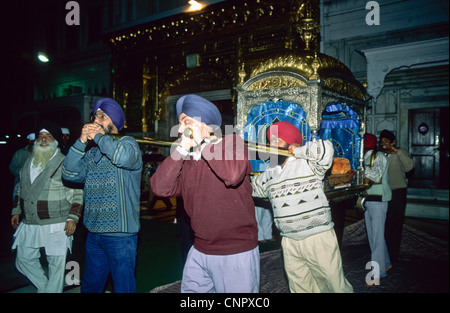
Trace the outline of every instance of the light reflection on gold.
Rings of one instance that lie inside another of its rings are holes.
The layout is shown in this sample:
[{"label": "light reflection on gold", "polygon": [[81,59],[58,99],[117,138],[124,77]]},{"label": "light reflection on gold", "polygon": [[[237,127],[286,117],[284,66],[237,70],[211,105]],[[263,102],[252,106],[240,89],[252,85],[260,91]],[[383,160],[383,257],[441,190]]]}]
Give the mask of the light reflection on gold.
[{"label": "light reflection on gold", "polygon": [[187,12],[192,12],[202,10],[205,6],[205,5],[200,3],[195,0],[190,0],[187,2],[191,5],[190,6],[187,10]]}]

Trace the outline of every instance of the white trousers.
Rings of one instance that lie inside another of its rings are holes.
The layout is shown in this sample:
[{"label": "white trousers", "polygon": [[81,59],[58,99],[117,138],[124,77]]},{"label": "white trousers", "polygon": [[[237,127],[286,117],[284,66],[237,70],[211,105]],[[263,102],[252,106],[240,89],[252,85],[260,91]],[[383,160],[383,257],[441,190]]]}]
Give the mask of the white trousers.
[{"label": "white trousers", "polygon": [[20,245],[17,246],[16,269],[28,278],[37,289],[37,293],[62,293],[63,289],[65,268],[66,258],[66,254],[55,256],[47,255],[48,267],[48,277],[46,274],[41,264],[40,259],[40,248],[31,248]]}]

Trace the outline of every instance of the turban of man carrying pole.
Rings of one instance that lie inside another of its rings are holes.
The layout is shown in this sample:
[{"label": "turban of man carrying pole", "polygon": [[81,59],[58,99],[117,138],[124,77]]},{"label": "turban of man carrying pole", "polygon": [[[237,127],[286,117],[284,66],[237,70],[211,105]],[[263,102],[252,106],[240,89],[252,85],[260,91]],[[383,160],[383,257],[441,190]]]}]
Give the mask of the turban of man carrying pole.
[{"label": "turban of man carrying pole", "polygon": [[125,118],[123,110],[117,102],[110,98],[101,98],[94,104],[93,111],[94,116],[99,109],[103,111],[112,121],[119,131],[123,128],[125,122]]},{"label": "turban of man carrying pole", "polygon": [[199,96],[193,94],[189,94],[179,98],[176,104],[176,110],[178,118],[183,113],[190,117],[198,120],[215,129],[219,128],[222,122],[222,118],[219,110],[214,104],[207,100]]},{"label": "turban of man carrying pole", "polygon": [[273,135],[285,141],[289,145],[296,143],[302,145],[302,135],[300,131],[297,127],[290,123],[286,122],[276,122],[269,127],[267,132],[267,136],[269,140]]}]

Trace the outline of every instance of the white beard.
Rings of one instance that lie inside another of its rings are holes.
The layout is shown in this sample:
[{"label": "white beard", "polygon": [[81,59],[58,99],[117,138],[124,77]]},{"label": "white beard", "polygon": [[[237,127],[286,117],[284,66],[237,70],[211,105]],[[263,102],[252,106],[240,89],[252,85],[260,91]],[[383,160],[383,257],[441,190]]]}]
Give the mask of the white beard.
[{"label": "white beard", "polygon": [[32,162],[33,166],[45,168],[51,158],[57,149],[58,144],[59,143],[55,140],[51,142],[47,142],[48,146],[41,146],[41,142],[35,141],[34,146],[33,144],[32,158]]}]

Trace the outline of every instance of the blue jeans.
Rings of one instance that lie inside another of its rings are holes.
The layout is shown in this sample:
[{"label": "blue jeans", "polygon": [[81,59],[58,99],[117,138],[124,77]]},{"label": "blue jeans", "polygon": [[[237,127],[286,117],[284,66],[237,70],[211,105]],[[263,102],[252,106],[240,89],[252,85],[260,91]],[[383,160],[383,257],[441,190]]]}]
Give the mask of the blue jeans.
[{"label": "blue jeans", "polygon": [[100,293],[104,291],[105,286],[109,273],[111,273],[113,284],[114,293],[136,293],[135,271],[137,248],[137,235],[126,236],[122,237],[100,235],[93,233],[88,233],[86,244],[86,252],[84,269],[84,273],[82,281],[81,292],[86,293]]}]

